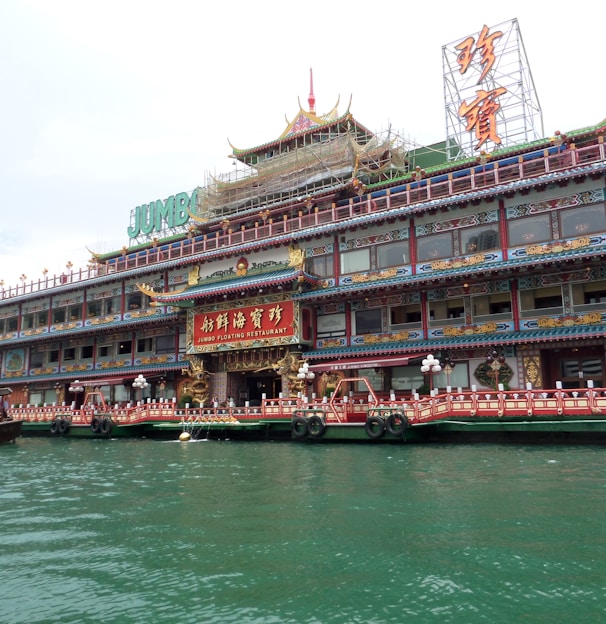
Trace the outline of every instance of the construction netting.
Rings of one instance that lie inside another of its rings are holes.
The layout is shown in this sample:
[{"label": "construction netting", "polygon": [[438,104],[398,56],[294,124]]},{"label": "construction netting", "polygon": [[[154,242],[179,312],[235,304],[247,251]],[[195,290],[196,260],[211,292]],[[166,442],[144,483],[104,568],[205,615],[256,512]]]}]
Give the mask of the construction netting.
[{"label": "construction netting", "polygon": [[407,171],[407,152],[405,141],[388,131],[384,136],[374,135],[362,144],[353,132],[345,132],[331,139],[295,148],[262,160],[253,167],[243,168],[242,164],[234,160],[237,168],[229,174],[215,176],[209,175],[206,186],[198,190],[198,217],[209,219],[231,215],[245,210],[258,208],[327,190],[346,186],[355,177],[366,183],[397,177]]}]

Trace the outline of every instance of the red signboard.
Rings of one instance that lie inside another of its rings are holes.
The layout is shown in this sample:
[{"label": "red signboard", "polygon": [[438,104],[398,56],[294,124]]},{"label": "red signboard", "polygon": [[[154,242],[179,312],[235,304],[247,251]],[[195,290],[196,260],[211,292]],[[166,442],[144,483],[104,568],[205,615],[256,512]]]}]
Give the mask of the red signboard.
[{"label": "red signboard", "polygon": [[294,323],[294,303],[290,301],[262,304],[215,312],[193,314],[193,347],[228,343],[252,341],[293,336],[295,332]]}]

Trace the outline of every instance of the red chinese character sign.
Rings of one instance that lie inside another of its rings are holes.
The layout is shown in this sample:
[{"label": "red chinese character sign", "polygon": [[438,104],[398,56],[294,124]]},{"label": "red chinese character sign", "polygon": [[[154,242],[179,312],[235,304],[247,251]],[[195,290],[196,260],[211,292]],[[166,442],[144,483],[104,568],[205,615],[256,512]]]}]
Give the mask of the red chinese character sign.
[{"label": "red chinese character sign", "polygon": [[449,160],[477,155],[482,151],[529,142],[543,137],[542,114],[525,54],[517,19],[494,27],[483,25],[479,32],[456,41],[443,47],[444,88]]},{"label": "red chinese character sign", "polygon": [[193,312],[188,320],[188,352],[210,352],[214,351],[294,343],[298,341],[298,305],[291,301],[277,301],[272,303],[263,303],[235,308],[225,308],[218,310]]}]

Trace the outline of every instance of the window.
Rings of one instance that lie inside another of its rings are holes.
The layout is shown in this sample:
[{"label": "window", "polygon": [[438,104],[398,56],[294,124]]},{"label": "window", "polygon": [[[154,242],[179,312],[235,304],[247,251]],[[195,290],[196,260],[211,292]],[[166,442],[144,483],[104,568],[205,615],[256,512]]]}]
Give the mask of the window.
[{"label": "window", "polygon": [[81,347],[81,358],[84,359],[92,359],[93,355],[93,345],[86,345]]},{"label": "window", "polygon": [[48,361],[50,363],[57,363],[59,360],[59,351],[58,349],[54,349],[50,351],[49,350]]},{"label": "window", "polygon": [[93,317],[100,316],[102,308],[101,306],[101,302],[97,301],[90,301],[87,305],[87,317]]},{"label": "window", "polygon": [[364,310],[355,312],[356,333],[357,335],[374,333],[382,333],[382,328],[381,309],[374,309],[372,310]]},{"label": "window", "polygon": [[320,256],[312,257],[307,260],[309,272],[320,277],[330,277],[334,275],[333,264],[333,253]]},{"label": "window", "polygon": [[605,204],[599,204],[597,205],[577,207],[570,209],[560,211],[560,220],[561,238],[567,238],[578,237],[593,233],[606,232]]},{"label": "window", "polygon": [[439,234],[419,237],[417,241],[417,260],[420,262],[433,261],[441,259],[452,258],[454,254],[453,249],[453,240],[451,231]]},{"label": "window", "polygon": [[532,290],[520,291],[520,303],[522,311],[550,310],[554,313],[560,313],[562,310],[562,294],[561,289],[558,285],[557,287],[540,288]]},{"label": "window", "polygon": [[110,345],[99,345],[97,348],[97,357],[100,358],[105,358],[110,357],[111,353],[111,349]]},{"label": "window", "polygon": [[68,312],[70,321],[71,320],[79,320],[81,319],[82,309],[81,305],[73,305],[68,308],[69,312]]},{"label": "window", "polygon": [[343,274],[367,271],[370,269],[370,255],[369,248],[365,248],[363,249],[355,250],[342,253],[340,257],[341,265],[341,271]]},{"label": "window", "polygon": [[144,307],[144,302],[145,298],[143,294],[139,292],[135,293],[128,294],[127,301],[127,309],[130,310],[140,309]]},{"label": "window", "polygon": [[133,341],[130,340],[126,341],[121,341],[118,346],[118,355],[123,355],[132,353],[132,342]]},{"label": "window", "polygon": [[429,312],[430,321],[442,321],[448,319],[462,319],[465,315],[464,300],[462,299],[454,299],[438,301],[434,301],[430,303]]},{"label": "window", "polygon": [[461,249],[463,254],[473,254],[479,251],[491,250],[499,248],[499,233],[496,225],[489,228],[483,226],[478,228],[466,228],[462,230],[460,234],[461,240]]},{"label": "window", "polygon": [[35,318],[33,314],[28,314],[23,316],[23,329],[32,329],[34,326],[34,322]]},{"label": "window", "polygon": [[174,353],[175,349],[175,339],[174,335],[156,336],[156,354],[169,354]]},{"label": "window", "polygon": [[116,297],[112,298],[104,299],[105,314],[109,315],[111,314],[115,314],[120,312],[120,299]]},{"label": "window", "polygon": [[398,241],[393,243],[379,245],[376,247],[377,259],[377,269],[404,265],[410,262],[408,241]]},{"label": "window", "polygon": [[66,315],[66,309],[64,308],[58,308],[53,310],[52,316],[52,320],[53,324],[57,324],[66,322],[65,321]]},{"label": "window", "polygon": [[550,213],[543,213],[527,217],[513,220],[508,222],[509,245],[512,247],[529,245],[552,240],[550,221]]},{"label": "window", "polygon": [[44,312],[41,312],[37,313],[36,318],[36,327],[43,327],[47,325],[48,321],[48,314],[45,310]]},{"label": "window", "polygon": [[75,354],[76,356],[75,348],[64,348],[63,353],[63,361],[71,361],[75,360]]},{"label": "window", "polygon": [[32,349],[30,352],[30,369],[37,369],[42,368],[44,359],[44,352],[38,352]]},{"label": "window", "polygon": [[473,316],[476,317],[500,314],[511,314],[512,310],[512,306],[510,293],[497,293],[486,296],[487,295],[473,297],[472,302],[473,308]]},{"label": "window", "polygon": [[343,313],[334,313],[336,314],[319,315],[317,318],[317,334],[319,338],[335,337],[340,336],[344,336],[346,332],[346,315]]},{"label": "window", "polygon": [[595,281],[597,282],[581,283],[572,284],[572,295],[573,305],[576,306],[602,304],[606,303],[606,282],[602,281]]},{"label": "window", "polygon": [[12,332],[17,331],[18,325],[18,321],[17,317],[12,317],[7,319],[6,324],[6,331],[8,332]]},{"label": "window", "polygon": [[390,326],[393,327],[405,324],[414,323],[420,323],[422,319],[421,304],[409,304],[411,305],[394,306],[389,309],[390,321]]},{"label": "window", "polygon": [[150,352],[153,350],[152,339],[150,338],[143,338],[137,340],[137,353],[141,353]]},{"label": "window", "polygon": [[[379,368],[367,368],[365,369],[358,369],[356,376],[359,378],[363,377],[368,379],[370,385],[376,393],[385,391],[385,377],[384,370]],[[355,385],[355,391],[360,392],[367,392],[368,386],[363,382],[357,382]]]}]

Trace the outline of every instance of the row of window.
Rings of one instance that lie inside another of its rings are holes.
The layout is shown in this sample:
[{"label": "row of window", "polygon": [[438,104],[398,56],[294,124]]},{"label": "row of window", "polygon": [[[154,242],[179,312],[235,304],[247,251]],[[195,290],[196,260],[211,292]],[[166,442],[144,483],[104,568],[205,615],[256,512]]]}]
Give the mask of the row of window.
[{"label": "row of window", "polygon": [[[58,307],[53,307],[51,311],[43,311],[23,315],[21,330],[35,329],[48,326],[50,321],[50,325],[60,324],[72,321],[78,321],[84,318],[93,318],[122,313],[120,296],[89,301],[84,304],[81,303]],[[139,292],[128,295],[125,300],[125,312],[144,308],[148,306],[148,297]],[[18,320],[16,316],[0,320],[0,333],[6,333],[18,331]]]},{"label": "row of window", "polygon": [[[588,206],[581,206],[555,212],[546,212],[507,221],[508,247],[518,247],[562,239],[573,238],[606,231],[606,207],[604,203]],[[419,237],[416,241],[416,262],[431,262],[486,251],[500,249],[500,229],[498,223],[475,227],[461,228]],[[365,247],[341,253],[339,259],[341,275],[373,270],[377,270],[410,264],[410,244],[408,240],[400,241]],[[323,277],[334,276],[333,256],[329,254],[310,259],[310,272]]]},{"label": "row of window", "polygon": [[[419,303],[390,306],[385,318],[382,307],[356,311],[354,315],[354,333],[358,335],[380,333],[408,325],[420,328],[423,317],[423,306]],[[563,314],[563,294],[561,285],[522,291],[519,295],[519,308],[521,317],[533,317],[542,311],[546,314]],[[499,320],[512,320],[512,300],[510,292],[471,297],[471,317],[477,321],[484,321],[497,315]],[[575,283],[571,285],[572,302],[576,312],[584,312],[601,309],[606,301],[606,282]],[[465,298],[456,298],[428,302],[426,311],[428,324],[441,325],[455,319],[464,319],[466,314]],[[345,314],[320,316],[318,327],[318,338],[325,338],[345,335]]]},{"label": "row of window", "polygon": [[64,345],[60,348],[46,351],[37,351],[34,346],[30,350],[29,369],[61,365],[72,362],[88,362],[96,360],[110,360],[133,354],[134,353],[140,356],[147,354],[175,354],[176,350],[175,334],[129,340],[125,340],[109,344],[89,344],[77,346],[70,346]]}]

